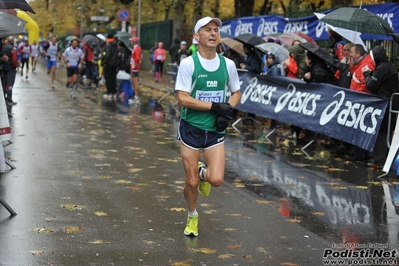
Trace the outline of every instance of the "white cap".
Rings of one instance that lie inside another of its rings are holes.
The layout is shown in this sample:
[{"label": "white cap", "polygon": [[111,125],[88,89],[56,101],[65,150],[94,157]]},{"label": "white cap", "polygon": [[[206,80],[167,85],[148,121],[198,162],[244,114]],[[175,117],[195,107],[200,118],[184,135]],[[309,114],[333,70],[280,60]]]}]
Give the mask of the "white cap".
[{"label": "white cap", "polygon": [[199,20],[197,22],[194,28],[194,32],[197,33],[200,29],[202,27],[206,25],[212,21],[216,23],[218,26],[219,28],[222,24],[222,21],[220,19],[216,18],[212,18],[208,16],[203,18],[202,18]]}]

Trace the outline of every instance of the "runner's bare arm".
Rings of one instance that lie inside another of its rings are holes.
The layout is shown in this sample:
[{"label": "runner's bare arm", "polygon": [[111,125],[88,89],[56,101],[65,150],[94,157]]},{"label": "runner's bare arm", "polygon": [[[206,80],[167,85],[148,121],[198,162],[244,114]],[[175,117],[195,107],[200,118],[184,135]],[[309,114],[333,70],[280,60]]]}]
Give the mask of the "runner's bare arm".
[{"label": "runner's bare arm", "polygon": [[239,102],[241,97],[241,92],[242,91],[238,90],[234,92],[232,92],[232,94],[229,100],[229,104],[234,108]]}]

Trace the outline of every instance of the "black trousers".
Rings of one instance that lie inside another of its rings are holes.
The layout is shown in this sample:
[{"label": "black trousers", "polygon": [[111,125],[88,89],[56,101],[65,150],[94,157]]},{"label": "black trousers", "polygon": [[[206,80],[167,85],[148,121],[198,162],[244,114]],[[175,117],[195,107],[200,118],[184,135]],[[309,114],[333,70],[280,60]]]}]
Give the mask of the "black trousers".
[{"label": "black trousers", "polygon": [[115,94],[116,92],[117,82],[116,78],[117,74],[117,68],[115,67],[105,66],[103,70],[103,74],[105,79],[105,83],[107,90],[107,94]]}]

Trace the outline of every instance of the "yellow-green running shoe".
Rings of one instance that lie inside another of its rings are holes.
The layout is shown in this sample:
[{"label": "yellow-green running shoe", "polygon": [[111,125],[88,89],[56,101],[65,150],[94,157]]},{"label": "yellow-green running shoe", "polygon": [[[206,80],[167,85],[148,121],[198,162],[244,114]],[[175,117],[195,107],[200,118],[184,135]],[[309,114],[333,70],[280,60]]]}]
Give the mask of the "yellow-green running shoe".
[{"label": "yellow-green running shoe", "polygon": [[198,222],[199,216],[198,214],[196,215],[188,215],[186,229],[185,227],[184,234],[184,235],[189,236],[198,236]]},{"label": "yellow-green running shoe", "polygon": [[211,184],[209,182],[202,180],[203,176],[203,172],[206,168],[205,164],[202,162],[198,162],[198,171],[200,179],[200,183],[198,189],[201,195],[205,197],[209,196],[211,188]]}]

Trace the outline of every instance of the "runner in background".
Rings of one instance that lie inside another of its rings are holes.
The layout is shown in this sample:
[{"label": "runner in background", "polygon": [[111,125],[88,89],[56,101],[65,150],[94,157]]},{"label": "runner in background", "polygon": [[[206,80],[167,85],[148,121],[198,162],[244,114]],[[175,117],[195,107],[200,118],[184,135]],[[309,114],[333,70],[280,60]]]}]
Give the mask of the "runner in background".
[{"label": "runner in background", "polygon": [[77,86],[78,76],[80,68],[81,69],[84,56],[83,51],[78,47],[79,43],[78,39],[73,39],[71,42],[71,46],[65,49],[65,50],[62,55],[62,59],[65,64],[66,64],[67,68],[67,86],[68,88],[70,84],[72,84],[72,88],[70,94],[71,98],[75,99],[75,93]]},{"label": "runner in background", "polygon": [[40,46],[41,45],[37,44],[36,39],[31,46],[31,56],[32,72],[35,71],[37,62],[40,52]]},{"label": "runner in background", "polygon": [[56,73],[57,64],[57,60],[60,56],[60,54],[58,46],[56,42],[57,40],[55,36],[54,35],[51,39],[51,43],[50,41],[44,48],[44,53],[47,58],[47,74],[50,75],[51,73],[51,88],[55,88],[54,82]]},{"label": "runner in background", "polygon": [[23,76],[23,71],[25,64],[26,66],[26,79],[28,79],[29,65],[29,61],[31,54],[31,47],[27,41],[19,48],[19,53],[21,57],[21,76]]}]

